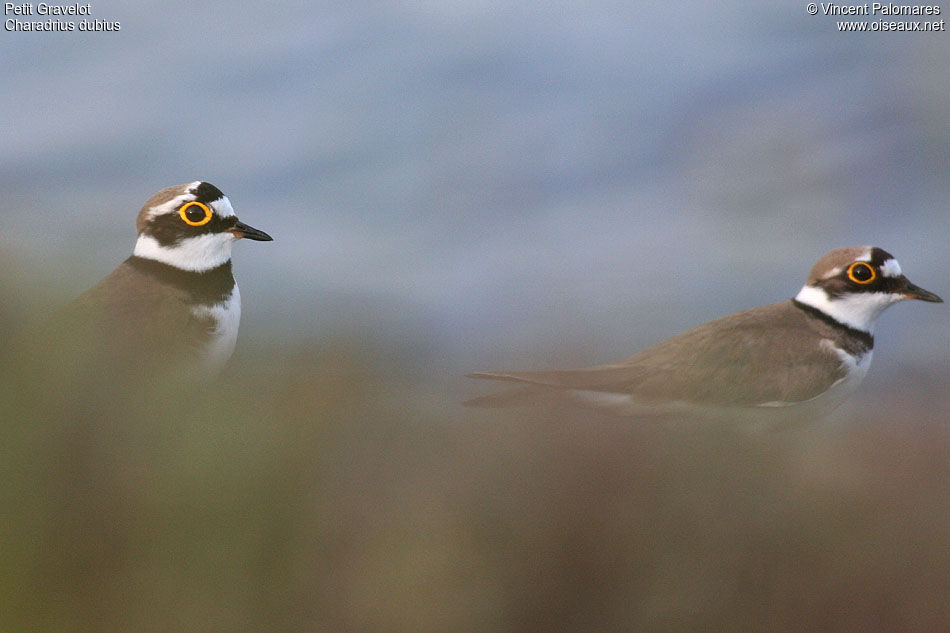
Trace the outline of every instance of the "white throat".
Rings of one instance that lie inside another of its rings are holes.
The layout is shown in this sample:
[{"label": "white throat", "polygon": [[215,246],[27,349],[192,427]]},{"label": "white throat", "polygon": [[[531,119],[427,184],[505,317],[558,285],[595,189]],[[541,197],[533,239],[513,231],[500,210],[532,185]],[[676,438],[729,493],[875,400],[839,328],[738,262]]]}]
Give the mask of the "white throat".
[{"label": "white throat", "polygon": [[183,270],[202,272],[224,264],[231,258],[231,248],[236,238],[230,231],[221,233],[211,233],[185,238],[175,246],[163,246],[154,237],[143,234],[138,237],[133,254],[139,257],[159,261]]},{"label": "white throat", "polygon": [[832,298],[821,288],[809,285],[805,285],[795,297],[797,301],[815,308],[838,321],[853,328],[869,333],[873,333],[874,322],[881,312],[890,305],[903,299],[903,295],[897,294],[875,292],[851,293]]}]

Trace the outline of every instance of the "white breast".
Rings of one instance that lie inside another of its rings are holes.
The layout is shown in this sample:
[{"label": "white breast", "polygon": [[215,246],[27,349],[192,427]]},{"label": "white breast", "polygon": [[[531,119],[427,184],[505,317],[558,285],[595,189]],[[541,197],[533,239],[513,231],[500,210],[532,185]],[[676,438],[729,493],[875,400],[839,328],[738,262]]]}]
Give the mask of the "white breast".
[{"label": "white breast", "polygon": [[229,298],[222,302],[211,306],[200,306],[191,309],[195,316],[204,319],[212,318],[215,324],[201,362],[201,369],[211,375],[217,375],[222,369],[232,354],[236,344],[241,312],[241,306],[240,293],[237,285],[235,285]]},{"label": "white breast", "polygon": [[841,362],[841,367],[847,374],[832,385],[823,395],[828,395],[842,402],[852,395],[867,374],[871,363],[873,352],[869,350],[861,356],[853,356],[844,350],[835,346],[831,340],[823,339],[820,344],[824,348],[836,354]]}]

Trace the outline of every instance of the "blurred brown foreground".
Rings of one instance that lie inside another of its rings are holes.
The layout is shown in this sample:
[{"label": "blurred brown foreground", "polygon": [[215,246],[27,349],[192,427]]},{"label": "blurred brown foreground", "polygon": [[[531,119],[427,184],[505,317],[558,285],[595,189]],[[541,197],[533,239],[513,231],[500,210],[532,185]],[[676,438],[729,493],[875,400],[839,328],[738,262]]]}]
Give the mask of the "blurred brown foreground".
[{"label": "blurred brown foreground", "polygon": [[[349,337],[303,345],[254,347],[252,335],[241,339],[231,367],[216,385],[163,385],[102,403],[71,391],[70,385],[35,374],[24,382],[15,342],[8,339],[0,398],[0,631],[100,632],[111,631],[300,631],[413,633],[581,631],[871,631],[932,632],[950,631],[950,399],[942,379],[864,404],[849,422],[756,436],[722,428],[668,429],[575,410],[466,410],[456,403],[475,394],[468,384],[437,376],[438,368],[413,367],[414,360],[380,352],[375,342]],[[101,393],[108,393],[119,377],[102,376]],[[8,313],[3,331],[15,331]]]}]

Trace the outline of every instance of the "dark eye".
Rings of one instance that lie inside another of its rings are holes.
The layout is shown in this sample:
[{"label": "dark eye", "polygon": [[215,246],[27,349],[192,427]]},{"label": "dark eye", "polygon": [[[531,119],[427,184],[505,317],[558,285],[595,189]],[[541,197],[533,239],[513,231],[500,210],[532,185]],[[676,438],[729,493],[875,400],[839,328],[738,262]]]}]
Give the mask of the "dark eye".
[{"label": "dark eye", "polygon": [[179,210],[179,214],[183,221],[192,226],[201,226],[208,223],[214,215],[208,206],[200,202],[193,201],[185,204]]},{"label": "dark eye", "polygon": [[849,266],[847,272],[849,279],[855,283],[863,285],[873,282],[877,277],[876,271],[868,264],[864,262],[855,262]]}]

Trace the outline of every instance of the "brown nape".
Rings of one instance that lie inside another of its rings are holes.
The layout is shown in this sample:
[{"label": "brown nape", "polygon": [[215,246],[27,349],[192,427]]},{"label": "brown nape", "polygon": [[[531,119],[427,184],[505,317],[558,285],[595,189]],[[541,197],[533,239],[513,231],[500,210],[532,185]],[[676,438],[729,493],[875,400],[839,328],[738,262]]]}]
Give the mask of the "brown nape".
[{"label": "brown nape", "polygon": [[141,234],[149,221],[152,209],[166,203],[174,198],[187,192],[194,183],[184,183],[184,184],[168,187],[163,189],[152,196],[148,199],[137,216],[136,223],[137,233]]},{"label": "brown nape", "polygon": [[872,251],[872,247],[866,246],[854,246],[852,247],[844,247],[833,250],[823,256],[815,263],[810,272],[806,281],[807,285],[818,285],[819,282],[831,276],[833,271],[846,269],[852,263]]}]

